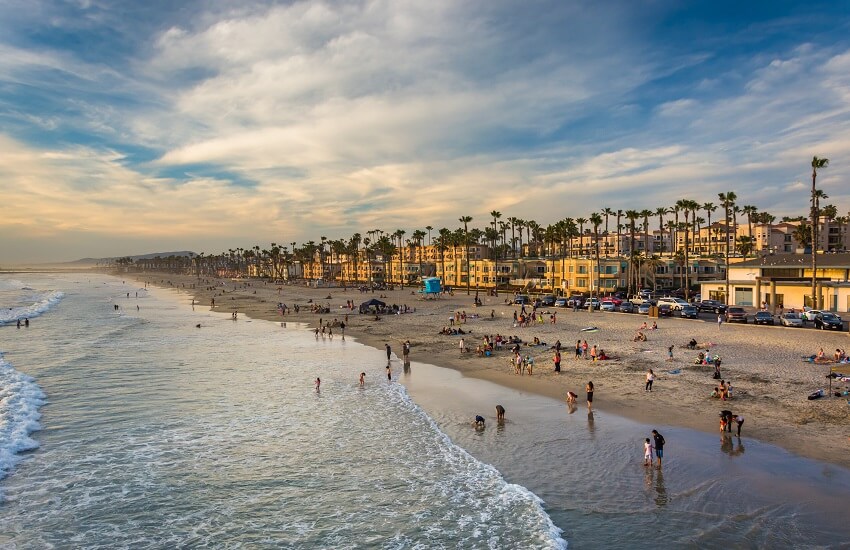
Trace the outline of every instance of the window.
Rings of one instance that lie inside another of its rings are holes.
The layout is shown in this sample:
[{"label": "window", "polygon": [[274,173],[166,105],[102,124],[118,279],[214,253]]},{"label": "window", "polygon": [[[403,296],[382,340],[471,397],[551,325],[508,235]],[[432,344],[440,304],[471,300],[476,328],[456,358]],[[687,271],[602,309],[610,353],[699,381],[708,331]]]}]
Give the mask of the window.
[{"label": "window", "polygon": [[537,266],[537,273],[540,274],[545,274],[546,270],[545,266]]},{"label": "window", "polygon": [[582,266],[578,266],[578,273],[581,274],[587,274],[587,266],[581,265]]}]

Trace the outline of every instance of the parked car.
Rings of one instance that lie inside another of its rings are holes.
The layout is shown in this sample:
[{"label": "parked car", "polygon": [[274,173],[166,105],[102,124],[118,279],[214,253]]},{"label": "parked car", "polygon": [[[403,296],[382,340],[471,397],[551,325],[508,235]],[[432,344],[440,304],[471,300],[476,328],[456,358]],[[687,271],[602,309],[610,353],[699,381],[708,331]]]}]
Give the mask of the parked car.
[{"label": "parked car", "polygon": [[819,312],[814,318],[814,327],[822,330],[828,329],[833,330],[843,330],[843,324],[842,320],[839,316],[829,312]]},{"label": "parked car", "polygon": [[600,307],[600,302],[598,298],[594,297],[589,297],[584,303],[584,307],[587,309],[597,309],[597,311]]},{"label": "parked car", "polygon": [[644,302],[639,305],[637,310],[638,314],[648,315],[651,304],[648,302]]},{"label": "parked car", "polygon": [[557,307],[567,307],[568,299],[564,297],[560,297],[555,300],[554,306]]},{"label": "parked car", "polygon": [[803,327],[803,321],[800,314],[792,312],[788,312],[783,314],[780,318],[780,322],[782,326],[791,327]]},{"label": "parked car", "polygon": [[773,315],[767,311],[758,311],[754,317],[754,323],[759,324],[774,325],[775,323]]},{"label": "parked car", "polygon": [[540,304],[543,306],[554,306],[556,299],[557,298],[553,295],[545,295],[547,296],[543,296],[540,300]]},{"label": "parked car", "polygon": [[699,311],[695,306],[691,305],[683,306],[679,313],[682,318],[687,318],[694,319],[698,318]]},{"label": "parked car", "polygon": [[716,314],[724,314],[726,311],[726,305],[716,300],[703,300],[696,304],[699,311],[705,311],[712,312]]},{"label": "parked car", "polygon": [[520,305],[527,305],[531,304],[531,300],[529,296],[527,295],[519,295],[515,297],[514,303]]},{"label": "parked car", "polygon": [[616,305],[613,301],[609,300],[604,300],[601,302],[600,309],[602,311],[607,311],[611,312],[616,310]]},{"label": "parked car", "polygon": [[673,313],[673,307],[668,303],[663,303],[658,305],[658,311],[659,317],[671,317]]},{"label": "parked car", "polygon": [[747,315],[746,311],[741,307],[733,307],[728,307],[726,314],[726,321],[731,323],[732,322],[741,322],[745,324],[748,322]]},{"label": "parked car", "polygon": [[620,306],[623,300],[618,297],[614,295],[609,295],[602,298],[603,304],[606,300],[607,301],[613,302],[615,306]]},{"label": "parked car", "polygon": [[801,313],[801,317],[804,322],[809,321],[809,322],[814,321],[815,317],[821,312],[820,310],[808,309],[810,310],[805,310]]},{"label": "parked car", "polygon": [[619,308],[618,308],[620,312],[627,313],[635,313],[637,308],[631,301],[625,301],[620,304]]},{"label": "parked car", "polygon": [[679,298],[671,297],[665,297],[658,300],[658,305],[660,306],[666,304],[670,306],[674,310],[680,310],[689,303],[683,299]]}]

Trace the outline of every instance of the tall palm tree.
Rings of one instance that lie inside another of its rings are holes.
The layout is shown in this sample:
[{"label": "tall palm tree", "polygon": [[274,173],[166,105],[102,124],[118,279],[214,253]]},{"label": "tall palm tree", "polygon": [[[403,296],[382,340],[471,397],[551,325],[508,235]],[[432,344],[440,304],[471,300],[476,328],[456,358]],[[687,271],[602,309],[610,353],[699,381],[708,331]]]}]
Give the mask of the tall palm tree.
[{"label": "tall palm tree", "polygon": [[754,217],[758,212],[757,207],[752,205],[746,205],[741,208],[741,212],[747,216],[748,224],[748,236],[751,237],[750,248],[752,249],[755,242],[753,234],[753,221]]},{"label": "tall palm tree", "polygon": [[819,308],[819,301],[817,295],[817,280],[816,276],[817,268],[817,239],[818,211],[816,191],[816,181],[818,169],[824,169],[828,167],[830,159],[814,156],[811,164],[812,168],[811,207],[811,221],[812,247],[811,251],[812,255],[812,306],[815,310]]},{"label": "tall palm tree", "polygon": [[621,243],[620,233],[621,227],[621,219],[624,213],[622,210],[618,209],[616,212],[617,226],[617,256],[620,257],[621,255]]},{"label": "tall palm tree", "polygon": [[434,228],[433,227],[429,225],[424,228],[428,231],[428,245],[431,246],[432,244],[431,232]]},{"label": "tall palm tree", "polygon": [[729,293],[730,289],[729,272],[729,248],[730,210],[737,198],[736,194],[730,191],[725,193],[719,193],[718,197],[724,209],[725,217],[725,296],[725,300],[727,307],[729,304]]},{"label": "tall palm tree", "polygon": [[445,252],[451,242],[451,231],[444,227],[438,230],[437,247],[440,254],[441,268],[441,282],[444,287],[446,284],[445,261]]},{"label": "tall palm tree", "polygon": [[625,215],[629,222],[629,270],[628,293],[630,296],[634,294],[633,280],[635,276],[635,263],[637,255],[635,252],[635,241],[636,221],[640,216],[640,212],[633,210],[626,210]]},{"label": "tall palm tree", "polygon": [[584,224],[588,222],[588,219],[582,217],[576,218],[576,222],[579,226],[579,255],[583,255],[584,251],[583,241],[584,231]]},{"label": "tall palm tree", "polygon": [[[523,231],[526,223],[524,219],[516,218],[515,222],[515,226],[518,234],[518,253],[521,258],[523,255]],[[515,256],[516,259],[516,253]]]},{"label": "tall palm tree", "polygon": [[[602,222],[602,216],[596,212],[592,212],[588,221],[593,225],[595,249],[596,268],[597,286],[596,284],[597,292],[597,298],[599,295],[599,287],[601,284],[601,274],[599,254],[599,227]],[[592,297],[594,271],[595,270],[591,269],[591,295]],[[594,308],[590,308],[589,311],[592,312]]]},{"label": "tall palm tree", "polygon": [[469,240],[468,223],[474,219],[470,216],[463,216],[458,219],[464,226],[464,238],[465,246],[467,281],[467,295],[470,295],[470,290],[471,276],[470,269],[469,246]]},{"label": "tall palm tree", "polygon": [[656,207],[654,214],[658,216],[659,220],[659,229],[661,241],[662,251],[664,244],[664,216],[668,213],[668,209],[665,207]]},{"label": "tall palm tree", "polygon": [[640,210],[640,214],[643,219],[644,243],[644,252],[645,256],[649,257],[649,217],[653,215],[653,211],[646,209]]},{"label": "tall palm tree", "polygon": [[[702,205],[702,209],[706,211],[707,217],[708,228],[712,227],[711,226],[711,213],[717,210],[717,206],[710,202],[707,202]],[[708,251],[709,255],[712,254],[712,240],[710,236],[711,230],[709,229],[709,242]]]},{"label": "tall palm tree", "polygon": [[[602,209],[602,213],[605,218],[605,225],[606,245],[607,243],[607,238],[609,234],[609,216],[616,214],[610,207],[606,207]],[[608,246],[606,246],[605,256],[608,257]]]},{"label": "tall palm tree", "polygon": [[[490,216],[494,219],[492,223],[494,232],[498,233],[498,219],[502,217],[502,213],[498,211],[494,210],[490,212]],[[492,241],[493,251],[493,259],[497,259],[496,254],[496,238]]]}]

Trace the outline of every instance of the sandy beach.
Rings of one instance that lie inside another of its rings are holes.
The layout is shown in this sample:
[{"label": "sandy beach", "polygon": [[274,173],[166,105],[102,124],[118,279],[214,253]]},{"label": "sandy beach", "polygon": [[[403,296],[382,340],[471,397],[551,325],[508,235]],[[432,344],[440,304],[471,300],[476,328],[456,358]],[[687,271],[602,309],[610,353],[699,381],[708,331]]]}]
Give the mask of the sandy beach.
[{"label": "sandy beach", "polygon": [[[485,379],[520,390],[562,399],[569,390],[579,394],[578,407],[585,407],[584,386],[591,379],[595,386],[593,407],[648,424],[677,426],[717,433],[719,410],[728,409],[744,416],[743,435],[783,447],[800,455],[850,468],[850,407],[847,396],[807,400],[809,393],[828,386],[829,364],[804,363],[800,357],[814,354],[821,346],[828,355],[850,343],[847,333],[764,326],[723,324],[720,328],[710,315],[701,320],[658,318],[658,330],[646,330],[647,342],[632,342],[636,330],[645,321],[651,325],[654,319],[634,314],[578,311],[560,308],[542,308],[544,323],[514,328],[513,313],[521,308],[504,302],[511,295],[479,296],[483,304],[477,308],[465,290],[433,300],[423,300],[414,289],[362,293],[355,288],[312,288],[301,285],[272,285],[259,280],[240,281],[142,273],[121,275],[145,283],[184,291],[197,307],[209,308],[214,298],[216,312],[238,312],[239,316],[291,323],[304,323],[313,328],[321,321],[343,320],[348,312],[345,336],[382,350],[388,342],[399,357],[404,340],[411,341],[411,359],[454,369],[467,376]],[[509,362],[512,355],[508,346],[488,357],[459,352],[459,336],[438,334],[457,311],[466,311],[468,321],[462,326],[466,348],[473,351],[486,335],[516,336],[529,343],[536,337],[547,345],[522,347],[521,354],[534,357],[534,375],[516,375]],[[733,384],[733,398],[725,402],[709,397],[718,381],[712,378],[714,367],[693,364],[699,351],[684,348],[692,338],[722,358],[722,377]],[[373,298],[415,310],[401,315],[361,315],[344,307],[349,299],[357,304]],[[613,359],[596,362],[574,358],[575,343],[580,339],[604,349]],[[551,347],[559,339],[562,345],[561,374],[554,373]],[[644,391],[646,373],[651,367],[657,376],[651,393]],[[310,303],[329,307],[330,313],[310,313]],[[282,316],[276,304],[283,303],[290,309]],[[832,387],[843,390],[849,383],[837,382]],[[668,360],[667,349],[673,344],[673,361]],[[550,323],[550,313],[556,312],[557,323]],[[599,330],[583,332],[589,326]]]}]

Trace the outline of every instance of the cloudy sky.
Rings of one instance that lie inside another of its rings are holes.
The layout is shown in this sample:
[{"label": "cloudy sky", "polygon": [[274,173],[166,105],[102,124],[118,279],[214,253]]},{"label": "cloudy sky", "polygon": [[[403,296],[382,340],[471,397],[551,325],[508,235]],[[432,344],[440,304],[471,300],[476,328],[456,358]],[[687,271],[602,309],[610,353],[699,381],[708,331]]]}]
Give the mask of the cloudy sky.
[{"label": "cloudy sky", "polygon": [[740,201],[779,216],[805,214],[812,155],[832,159],[817,181],[842,214],[850,207],[850,2],[727,2],[637,1],[368,0],[287,2],[159,0],[0,0],[0,263],[63,260],[188,249],[209,254],[233,248],[351,236],[354,231],[458,227],[462,214],[484,226],[491,210],[545,224],[601,209],[667,207],[680,198],[717,202],[718,192],[735,191]]}]

